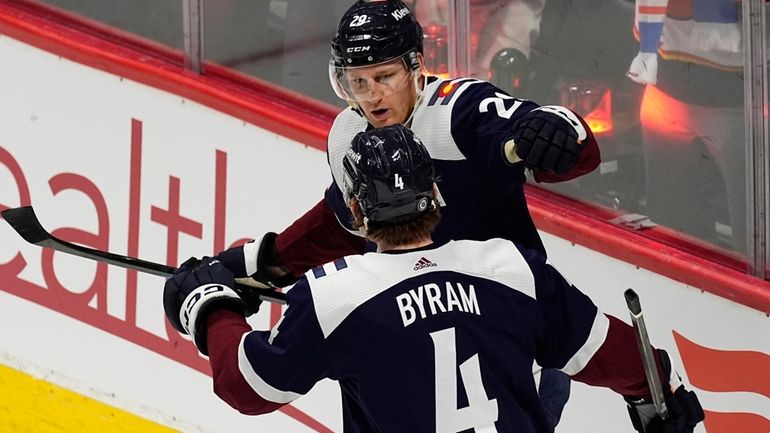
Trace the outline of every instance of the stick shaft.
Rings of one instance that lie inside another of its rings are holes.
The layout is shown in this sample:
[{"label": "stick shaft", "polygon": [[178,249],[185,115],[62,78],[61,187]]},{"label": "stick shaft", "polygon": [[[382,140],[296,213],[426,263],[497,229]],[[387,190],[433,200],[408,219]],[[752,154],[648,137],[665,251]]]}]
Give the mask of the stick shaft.
[{"label": "stick shaft", "polygon": [[668,418],[668,409],[666,405],[661,382],[656,365],[652,348],[644,320],[638,295],[632,289],[628,289],[625,293],[626,300],[635,332],[637,342],[641,355],[646,377],[653,401],[653,403],[659,416],[664,420]]},{"label": "stick shaft", "polygon": [[[13,227],[16,232],[28,242],[36,245],[73,255],[90,259],[124,268],[154,275],[166,277],[170,276],[176,271],[174,267],[140,259],[77,245],[57,238],[50,234],[41,224],[31,206],[7,209],[0,212],[5,220]],[[242,284],[236,283],[234,289],[238,292],[256,292],[261,300],[281,304],[286,304],[285,294],[274,290],[257,288]]]}]

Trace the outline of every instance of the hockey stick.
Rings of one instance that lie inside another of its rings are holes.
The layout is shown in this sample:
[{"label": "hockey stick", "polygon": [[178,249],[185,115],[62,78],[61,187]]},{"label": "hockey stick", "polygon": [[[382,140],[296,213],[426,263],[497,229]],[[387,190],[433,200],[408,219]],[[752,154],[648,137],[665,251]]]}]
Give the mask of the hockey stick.
[{"label": "hockey stick", "polygon": [[[1,211],[2,216],[24,240],[35,245],[113,265],[154,275],[168,277],[175,272],[177,268],[132,257],[119,255],[105,251],[89,248],[64,241],[53,236],[42,226],[31,206],[12,208]],[[238,294],[246,299],[256,294],[260,300],[281,304],[286,304],[285,294],[274,290],[258,288],[236,283],[234,289]]]},{"label": "hockey stick", "polygon": [[656,411],[663,421],[668,418],[668,409],[666,405],[661,382],[654,359],[652,349],[641,309],[641,306],[639,298],[635,291],[629,288],[624,294],[630,313],[639,349],[641,354],[646,377],[649,386]]}]

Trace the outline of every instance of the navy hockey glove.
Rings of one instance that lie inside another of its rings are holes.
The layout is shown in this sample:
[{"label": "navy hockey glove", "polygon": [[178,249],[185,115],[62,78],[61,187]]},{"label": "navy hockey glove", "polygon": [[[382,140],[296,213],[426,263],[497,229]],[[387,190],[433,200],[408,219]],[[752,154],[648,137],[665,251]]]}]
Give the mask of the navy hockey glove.
[{"label": "navy hockey glove", "polygon": [[704,420],[705,416],[699,401],[694,392],[685,389],[678,374],[672,371],[670,360],[667,353],[661,350],[661,359],[664,369],[670,377],[668,385],[663,384],[663,388],[666,406],[668,410],[668,416],[665,421],[658,415],[651,398],[637,398],[624,396],[632,423],[636,431],[643,433],[692,433],[696,425]]},{"label": "navy hockey glove", "polygon": [[298,279],[290,273],[277,277],[275,272],[271,272],[270,267],[281,268],[282,264],[277,254],[275,245],[276,233],[269,232],[256,239],[241,246],[231,248],[220,253],[215,257],[234,274],[236,281],[243,284],[261,288],[272,289],[279,287],[285,287],[294,283]]},{"label": "navy hockey glove", "polygon": [[179,333],[190,335],[198,349],[203,355],[208,355],[205,324],[207,314],[216,309],[229,309],[244,315],[246,304],[232,288],[234,285],[233,274],[217,260],[205,256],[200,262],[195,258],[187,259],[165,284],[163,298],[165,313],[169,321]]},{"label": "navy hockey glove", "polygon": [[516,155],[512,155],[507,143],[504,152],[507,159],[511,164],[523,160],[527,168],[543,171],[552,171],[558,174],[565,174],[575,167],[581,146],[580,142],[587,137],[587,133],[582,123],[574,113],[564,107],[556,106],[541,106],[523,115],[515,124],[511,134],[503,142],[508,143],[512,139]]}]

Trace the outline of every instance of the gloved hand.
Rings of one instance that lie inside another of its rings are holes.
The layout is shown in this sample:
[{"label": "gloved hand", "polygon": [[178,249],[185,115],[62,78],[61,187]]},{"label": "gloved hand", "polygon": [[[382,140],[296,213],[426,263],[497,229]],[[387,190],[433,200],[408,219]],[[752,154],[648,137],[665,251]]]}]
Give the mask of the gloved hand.
[{"label": "gloved hand", "polygon": [[639,52],[633,60],[628,70],[625,75],[635,82],[642,84],[656,84],[658,68],[658,58],[657,53],[647,53]]},{"label": "gloved hand", "polygon": [[515,151],[515,155],[511,155],[508,143],[504,152],[509,162],[514,164],[518,160],[524,161],[527,168],[543,171],[553,171],[558,174],[564,174],[568,172],[576,165],[581,146],[580,142],[587,137],[587,133],[582,123],[574,113],[564,107],[556,106],[541,106],[523,115],[516,123],[511,134],[503,142],[510,143],[511,138]]},{"label": "gloved hand", "polygon": [[216,309],[229,309],[244,315],[246,304],[232,288],[234,284],[233,274],[217,260],[206,256],[200,261],[193,257],[184,262],[164,286],[163,300],[165,313],[169,321],[179,333],[190,335],[198,349],[203,355],[208,355],[205,324],[207,314]]},{"label": "gloved hand", "polygon": [[235,279],[238,283],[255,287],[270,289],[274,289],[278,287],[285,287],[296,282],[297,278],[288,272],[283,275],[279,275],[282,264],[277,254],[275,245],[276,233],[269,232],[256,239],[241,246],[228,249],[215,256],[220,262],[234,274]]},{"label": "gloved hand", "polygon": [[692,433],[696,425],[705,419],[704,412],[697,397],[693,391],[686,390],[678,374],[671,369],[671,364],[667,353],[661,350],[661,358],[664,369],[670,377],[668,384],[663,383],[663,390],[668,413],[667,419],[663,420],[657,413],[651,398],[636,398],[624,396],[633,426],[639,433]]}]

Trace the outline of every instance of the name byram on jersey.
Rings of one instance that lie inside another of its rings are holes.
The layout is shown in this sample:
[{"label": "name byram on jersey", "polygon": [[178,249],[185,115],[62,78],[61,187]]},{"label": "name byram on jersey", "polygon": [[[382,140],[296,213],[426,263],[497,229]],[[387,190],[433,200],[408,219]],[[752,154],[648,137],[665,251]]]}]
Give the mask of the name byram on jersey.
[{"label": "name byram on jersey", "polygon": [[[467,288],[460,283],[454,283],[447,281],[441,285],[434,283],[425,284],[397,296],[395,298],[403,323],[405,327],[415,322],[419,315],[419,319],[424,319],[429,315],[456,311],[481,315],[474,287],[471,283]],[[442,297],[442,285],[444,288]]]}]

